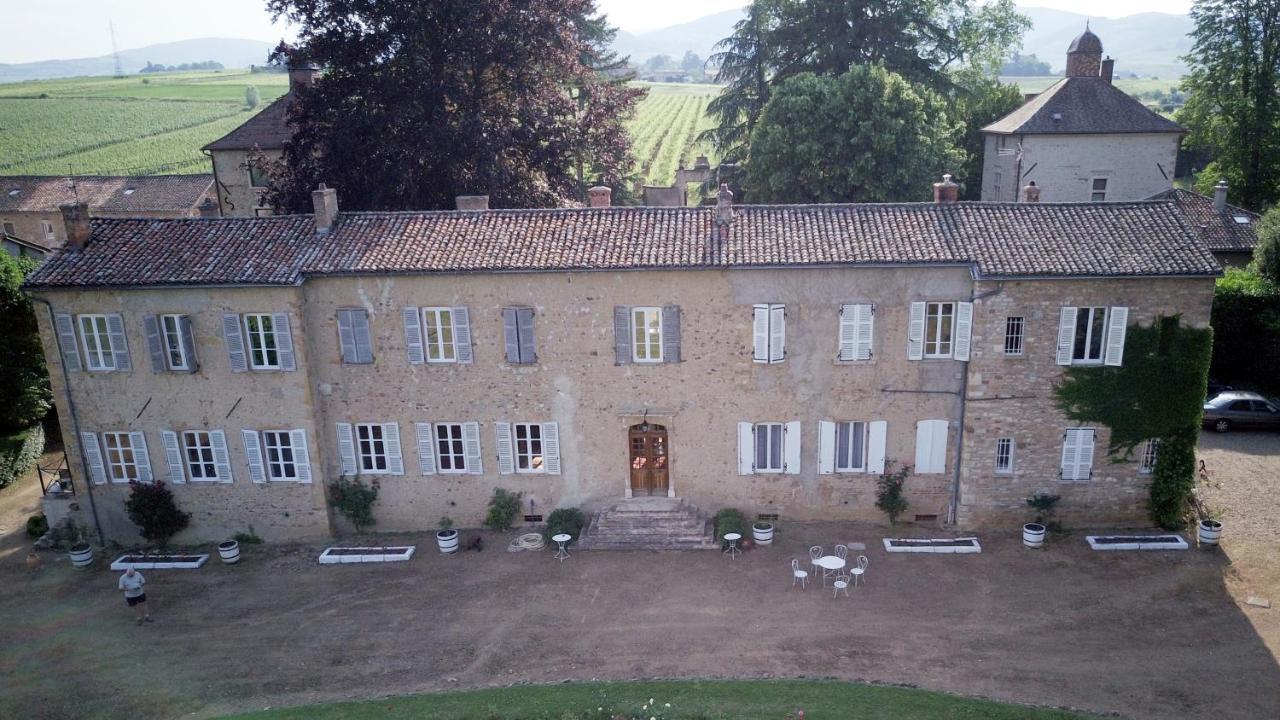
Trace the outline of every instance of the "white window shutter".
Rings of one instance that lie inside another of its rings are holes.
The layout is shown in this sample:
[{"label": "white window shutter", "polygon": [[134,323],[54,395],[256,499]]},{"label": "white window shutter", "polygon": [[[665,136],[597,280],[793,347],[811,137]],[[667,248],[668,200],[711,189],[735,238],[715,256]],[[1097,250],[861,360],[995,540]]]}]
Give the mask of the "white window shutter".
[{"label": "white window shutter", "polygon": [[1076,428],[1069,428],[1064,431],[1062,455],[1060,467],[1062,480],[1077,480],[1078,459],[1080,451],[1080,438]]},{"label": "white window shutter", "polygon": [[81,441],[82,458],[90,478],[94,484],[105,484],[107,480],[100,444],[96,434],[88,432],[81,432]]},{"label": "white window shutter", "polygon": [[931,428],[930,459],[930,468],[933,473],[945,473],[947,444],[949,424],[946,420],[937,419],[929,421]]},{"label": "white window shutter", "polygon": [[869,423],[868,428],[868,441],[867,472],[874,474],[884,474],[886,463],[887,421],[877,420]]},{"label": "white window shutter", "polygon": [[1120,306],[1110,307],[1108,319],[1108,326],[1104,360],[1104,364],[1108,366],[1121,366],[1122,362],[1127,328],[1128,307]]},{"label": "white window shutter", "polygon": [[277,345],[280,368],[285,371],[296,371],[296,359],[288,313],[274,313],[273,318],[273,327]]},{"label": "white window shutter", "polygon": [[220,483],[233,483],[233,475],[226,438],[223,430],[217,429],[209,432],[217,478]]},{"label": "white window shutter", "polygon": [[836,425],[833,421],[819,421],[819,474],[833,474],[835,467],[836,439]]},{"label": "white window shutter", "polygon": [[682,361],[681,351],[682,347],[681,308],[677,305],[667,305],[662,308],[661,318],[662,328],[662,354],[664,363],[678,363]]},{"label": "white window shutter", "polygon": [[853,355],[853,359],[858,361],[869,360],[872,355],[874,314],[874,306],[870,304],[859,304],[853,306],[854,311],[855,337]]},{"label": "white window shutter", "polygon": [[152,482],[154,478],[153,471],[146,442],[145,435],[143,432],[131,432],[130,435],[133,448],[134,459],[137,465],[138,478],[140,482]]},{"label": "white window shutter", "polygon": [[838,359],[842,361],[850,361],[855,360],[857,339],[857,326],[856,311],[857,305],[842,305],[839,314],[838,337]]},{"label": "white window shutter", "polygon": [[244,337],[240,325],[240,316],[236,314],[223,314],[222,319],[222,324],[224,340],[228,354],[230,368],[234,372],[246,372],[248,368]]},{"label": "white window shutter", "polygon": [[1090,480],[1091,476],[1096,434],[1096,430],[1085,428],[1080,430],[1079,449],[1077,460],[1077,467],[1076,478],[1082,480]]},{"label": "white window shutter", "polygon": [[614,306],[615,364],[628,364],[632,362],[632,353],[631,312],[630,307],[622,306]]},{"label": "white window shutter", "polygon": [[738,422],[738,475],[754,475],[754,428],[751,422]]},{"label": "white window shutter", "polygon": [[425,353],[423,343],[422,320],[419,308],[415,306],[403,308],[402,313],[403,324],[405,330],[406,346],[408,362],[415,365],[425,363]]},{"label": "white window shutter", "polygon": [[54,323],[60,351],[67,371],[80,371],[82,366],[79,355],[74,322],[70,314],[58,313],[55,317]]},{"label": "white window shutter", "polygon": [[958,302],[957,307],[953,359],[960,361],[966,361],[970,360],[971,339],[973,315],[973,304],[969,302]]},{"label": "white window shutter", "polygon": [[388,472],[395,475],[404,475],[404,469],[403,458],[398,423],[382,423],[386,451]]},{"label": "white window shutter", "polygon": [[799,474],[801,467],[801,423],[797,421],[785,423],[784,434],[784,474]]},{"label": "white window shutter", "polygon": [[162,345],[158,316],[148,315],[143,318],[145,335],[152,367],[154,373],[162,373],[166,370],[165,349]]},{"label": "white window shutter", "polygon": [[418,448],[420,473],[425,476],[434,475],[436,471],[435,440],[432,425],[428,423],[415,423],[415,432]]},{"label": "white window shutter", "polygon": [[295,429],[290,432],[295,464],[295,475],[299,483],[308,484],[312,482],[312,477],[306,429]]},{"label": "white window shutter", "polygon": [[479,426],[479,422],[468,422],[462,424],[464,450],[467,473],[477,475],[483,474],[483,468]]},{"label": "white window shutter", "polygon": [[1077,317],[1077,307],[1061,307],[1058,337],[1056,352],[1056,364],[1067,366],[1071,365]]},{"label": "white window shutter", "polygon": [[162,442],[164,449],[166,463],[168,467],[168,481],[173,484],[185,483],[185,476],[182,451],[180,447],[177,433],[166,430],[161,432]]},{"label": "white window shutter", "polygon": [[769,363],[769,306],[764,304],[755,304],[753,308],[753,361],[757,363]]},{"label": "white window shutter", "polygon": [[473,352],[469,319],[469,312],[467,307],[452,307],[452,316],[457,363],[469,364],[473,362]]},{"label": "white window shutter", "polygon": [[914,470],[916,474],[930,473],[932,435],[932,430],[928,420],[917,421],[917,434],[916,438]]},{"label": "white window shutter", "polygon": [[923,354],[926,304],[922,302],[912,302],[910,306],[910,312],[908,330],[908,360],[922,360]]},{"label": "white window shutter", "polygon": [[257,431],[242,428],[242,438],[250,479],[254,483],[261,484],[267,481],[260,437]]},{"label": "white window shutter", "polygon": [[124,372],[131,371],[131,363],[123,318],[120,314],[107,314],[107,326],[114,360],[115,370]]},{"label": "white window shutter", "polygon": [[336,423],[336,429],[342,476],[354,477],[357,473],[355,446],[353,436],[352,425],[348,423]]},{"label": "white window shutter", "polygon": [[772,305],[769,309],[770,316],[769,363],[781,363],[785,358],[785,305]]},{"label": "white window shutter", "polygon": [[548,422],[541,425],[544,468],[547,474],[556,475],[561,475],[560,446],[558,432],[558,426],[556,422]]},{"label": "white window shutter", "polygon": [[494,426],[499,468],[499,473],[505,475],[515,473],[511,423],[505,422],[497,422]]}]

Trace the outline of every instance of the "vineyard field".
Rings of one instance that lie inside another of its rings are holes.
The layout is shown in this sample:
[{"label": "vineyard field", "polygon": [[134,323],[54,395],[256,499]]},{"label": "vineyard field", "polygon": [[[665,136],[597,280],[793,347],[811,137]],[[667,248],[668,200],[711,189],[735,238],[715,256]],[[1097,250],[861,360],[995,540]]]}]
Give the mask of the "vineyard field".
[{"label": "vineyard field", "polygon": [[696,141],[697,135],[713,125],[706,114],[706,107],[721,89],[718,85],[637,83],[649,89],[649,94],[641,101],[629,126],[636,163],[634,170],[646,185],[669,185],[674,182],[676,170],[682,165],[691,168],[697,155],[705,155],[715,164],[714,149],[710,144]]}]

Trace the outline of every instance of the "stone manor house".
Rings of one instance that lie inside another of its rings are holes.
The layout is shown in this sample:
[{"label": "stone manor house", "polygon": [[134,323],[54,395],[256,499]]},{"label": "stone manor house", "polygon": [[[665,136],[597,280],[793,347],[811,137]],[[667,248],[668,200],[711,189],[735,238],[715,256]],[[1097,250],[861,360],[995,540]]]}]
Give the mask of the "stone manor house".
[{"label": "stone manor house", "polygon": [[345,475],[379,483],[378,530],[430,530],[446,514],[463,526],[477,526],[494,487],[520,491],[529,515],[575,505],[593,510],[642,496],[679,497],[710,511],[724,506],[789,519],[884,519],[874,505],[876,475],[909,464],[907,521],[953,521],[965,527],[1026,522],[1024,499],[1039,490],[1062,494],[1061,513],[1094,525],[1142,522],[1154,447],[1143,448],[1131,462],[1111,462],[1105,455],[1108,429],[1071,423],[1055,407],[1052,389],[1066,367],[1123,365],[1127,328],[1173,314],[1195,327],[1207,325],[1218,264],[1172,200],[1102,203],[955,203],[957,186],[947,179],[935,185],[936,203],[735,207],[727,189],[713,208],[610,208],[608,188],[593,188],[591,208],[493,211],[473,197],[456,212],[340,212],[334,189],[316,190],[314,214],[248,218],[94,219],[68,206],[69,245],[30,276],[83,522],[95,512],[110,539],[135,538],[122,508],[128,481],[167,480],[193,521],[180,540],[216,540],[251,526],[268,540],[326,536],[339,524],[326,505],[326,482]]}]

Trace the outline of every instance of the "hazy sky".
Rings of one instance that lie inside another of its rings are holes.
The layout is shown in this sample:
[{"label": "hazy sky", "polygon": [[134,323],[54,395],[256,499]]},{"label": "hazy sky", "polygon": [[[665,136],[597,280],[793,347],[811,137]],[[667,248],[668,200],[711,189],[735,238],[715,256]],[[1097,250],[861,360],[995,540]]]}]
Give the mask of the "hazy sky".
[{"label": "hazy sky", "polygon": [[[88,57],[108,54],[111,50],[108,21],[114,21],[118,47],[126,49],[170,41],[202,37],[252,38],[272,42],[290,34],[287,28],[273,24],[264,9],[265,0],[0,0],[0,25],[4,30],[0,48],[0,63],[13,63],[58,58]],[[741,0],[598,0],[599,5],[615,24],[628,31],[642,31],[675,24],[746,4]],[[1117,17],[1149,11],[1185,13],[1191,0],[1029,0],[1019,4],[1063,9],[1103,17]]]}]

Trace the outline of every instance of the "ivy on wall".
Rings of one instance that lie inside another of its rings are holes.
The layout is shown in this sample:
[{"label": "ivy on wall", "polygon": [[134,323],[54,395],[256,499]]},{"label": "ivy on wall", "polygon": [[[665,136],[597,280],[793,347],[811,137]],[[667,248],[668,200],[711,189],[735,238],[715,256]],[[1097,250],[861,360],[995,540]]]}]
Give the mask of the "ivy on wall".
[{"label": "ivy on wall", "polygon": [[1212,329],[1183,327],[1176,316],[1159,318],[1149,326],[1133,325],[1127,329],[1123,367],[1068,367],[1055,391],[1058,408],[1070,419],[1083,423],[1100,423],[1111,429],[1107,452],[1114,462],[1131,461],[1134,447],[1149,439],[1158,439],[1159,444],[1148,507],[1152,520],[1165,529],[1181,528],[1194,484],[1194,450],[1201,422],[1213,341]]}]

